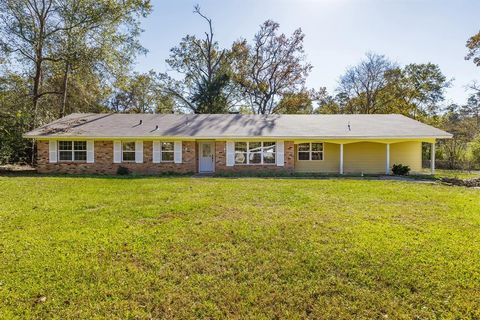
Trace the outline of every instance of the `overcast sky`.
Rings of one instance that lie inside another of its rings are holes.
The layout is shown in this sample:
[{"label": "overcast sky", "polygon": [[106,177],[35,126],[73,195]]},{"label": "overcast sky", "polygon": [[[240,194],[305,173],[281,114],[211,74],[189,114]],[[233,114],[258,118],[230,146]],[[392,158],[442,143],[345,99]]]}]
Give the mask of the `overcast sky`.
[{"label": "overcast sky", "polygon": [[463,60],[467,52],[465,45],[468,38],[480,30],[480,0],[195,0],[153,0],[153,13],[142,22],[143,33],[140,41],[149,51],[147,55],[139,57],[136,70],[142,72],[152,69],[161,72],[168,70],[165,60],[168,56],[170,48],[178,44],[181,38],[187,34],[194,34],[202,36],[207,27],[204,21],[192,13],[194,5],[198,3],[204,13],[213,19],[215,35],[221,46],[229,47],[234,40],[241,38],[251,40],[263,21],[271,19],[280,23],[281,31],[287,34],[300,27],[306,35],[304,44],[308,60],[314,67],[307,81],[309,87],[318,88],[324,85],[332,94],[340,77],[346,68],[359,62],[367,51],[383,54],[400,64],[432,62],[439,65],[444,74],[450,79],[454,79],[452,87],[447,90],[447,102],[465,103],[467,95],[465,87],[474,80],[480,81],[480,67],[476,67],[472,62]]}]

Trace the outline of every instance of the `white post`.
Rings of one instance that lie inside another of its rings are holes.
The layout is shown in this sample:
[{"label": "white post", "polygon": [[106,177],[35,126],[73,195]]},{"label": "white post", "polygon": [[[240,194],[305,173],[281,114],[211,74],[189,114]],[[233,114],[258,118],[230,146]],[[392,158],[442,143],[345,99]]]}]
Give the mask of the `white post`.
[{"label": "white post", "polygon": [[386,175],[389,175],[390,173],[390,144],[386,144]]},{"label": "white post", "polygon": [[432,175],[435,174],[435,148],[436,146],[434,141],[433,143],[431,143],[431,173]]},{"label": "white post", "polygon": [[343,149],[344,145],[342,144],[340,144],[340,168],[339,170],[341,175],[345,174],[344,173],[344,158],[343,160],[344,147]]}]

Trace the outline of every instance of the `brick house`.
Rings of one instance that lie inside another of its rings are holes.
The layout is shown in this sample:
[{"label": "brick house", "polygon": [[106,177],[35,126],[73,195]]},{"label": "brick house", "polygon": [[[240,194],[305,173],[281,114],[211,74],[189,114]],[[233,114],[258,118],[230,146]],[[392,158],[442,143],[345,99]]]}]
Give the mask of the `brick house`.
[{"label": "brick house", "polygon": [[[131,172],[143,174],[158,174],[163,172],[198,173],[257,171],[313,172],[334,173],[366,173],[389,174],[393,164],[409,165],[413,172],[420,171],[422,164],[422,143],[430,143],[433,151],[436,139],[451,138],[451,134],[401,115],[200,115],[120,114],[72,114],[24,134],[26,138],[36,139],[38,152],[37,167],[39,172],[115,174],[120,166],[128,168]],[[434,152],[432,152],[432,172],[434,169]]]}]

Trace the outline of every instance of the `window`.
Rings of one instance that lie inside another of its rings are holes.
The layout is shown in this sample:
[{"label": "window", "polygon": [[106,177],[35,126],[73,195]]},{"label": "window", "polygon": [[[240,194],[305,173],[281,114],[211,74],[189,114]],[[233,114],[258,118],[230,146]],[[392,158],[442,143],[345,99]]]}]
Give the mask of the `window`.
[{"label": "window", "polygon": [[125,162],[130,162],[135,161],[135,142],[122,142],[122,161]]},{"label": "window", "polygon": [[86,161],[87,157],[87,145],[86,141],[59,141],[58,143],[59,161]]},{"label": "window", "polygon": [[302,143],[298,145],[298,160],[323,160],[323,143]]},{"label": "window", "polygon": [[276,147],[275,142],[235,142],[235,164],[275,164],[276,155]]},{"label": "window", "polygon": [[161,162],[173,162],[174,160],[174,143],[172,142],[162,142],[160,143],[161,157]]}]

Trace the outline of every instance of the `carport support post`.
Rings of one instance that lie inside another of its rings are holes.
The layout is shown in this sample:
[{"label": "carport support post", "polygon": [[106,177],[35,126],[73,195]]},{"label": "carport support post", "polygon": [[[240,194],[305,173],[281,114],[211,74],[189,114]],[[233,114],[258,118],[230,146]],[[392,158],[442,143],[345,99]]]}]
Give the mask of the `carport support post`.
[{"label": "carport support post", "polygon": [[389,175],[390,173],[390,144],[386,144],[386,175]]},{"label": "carport support post", "polygon": [[341,172],[339,172],[342,176],[344,173],[344,158],[343,160],[344,147],[343,143],[341,144],[340,145],[340,166],[339,171]]},{"label": "carport support post", "polygon": [[431,162],[430,160],[431,168],[431,173],[432,175],[435,174],[435,158],[436,146],[434,141],[432,144],[431,142]]}]

